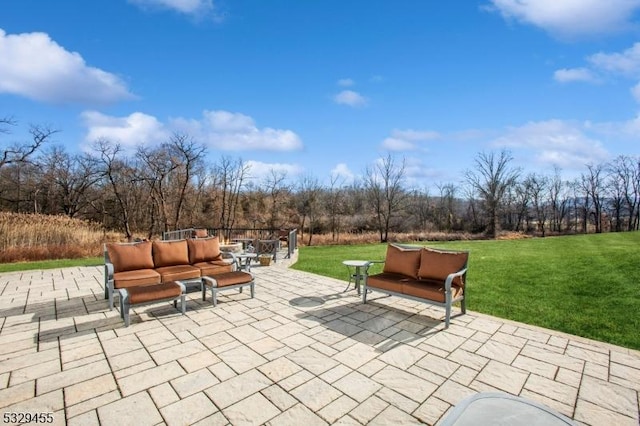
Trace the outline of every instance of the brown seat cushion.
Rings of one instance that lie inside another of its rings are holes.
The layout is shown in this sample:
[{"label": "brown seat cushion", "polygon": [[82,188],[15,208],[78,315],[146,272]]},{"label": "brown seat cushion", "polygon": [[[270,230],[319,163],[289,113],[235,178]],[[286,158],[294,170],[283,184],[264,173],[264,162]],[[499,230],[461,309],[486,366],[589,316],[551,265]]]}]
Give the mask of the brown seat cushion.
[{"label": "brown seat cushion", "polygon": [[[422,279],[433,280],[439,280],[444,282],[449,274],[457,272],[464,268],[468,259],[468,252],[448,252],[431,249],[426,247],[421,250],[420,268],[417,275]],[[463,285],[462,279],[458,276],[454,282],[458,285]]]},{"label": "brown seat cushion", "polygon": [[154,270],[159,273],[161,277],[162,283],[166,282],[180,280],[186,280],[199,278],[201,277],[201,273],[200,269],[190,265],[176,265],[172,266],[168,266],[157,268]]},{"label": "brown seat cushion", "polygon": [[368,276],[367,279],[367,286],[370,287],[402,293],[402,282],[410,279],[405,275],[398,274],[394,273],[382,273]]},{"label": "brown seat cushion", "polygon": [[161,282],[161,278],[160,274],[152,269],[138,269],[140,270],[127,271],[114,273],[114,288],[122,288],[157,284]]},{"label": "brown seat cushion", "polygon": [[188,265],[189,263],[187,240],[179,240],[175,241],[153,241],[153,260],[155,268],[178,265]]},{"label": "brown seat cushion", "polygon": [[213,275],[233,271],[233,264],[229,262],[222,260],[213,260],[206,262],[200,262],[193,264],[193,266],[199,268],[202,276]]},{"label": "brown seat cushion", "polygon": [[[402,283],[403,288],[402,292],[405,294],[424,299],[426,299],[442,303],[445,303],[445,290],[444,283],[439,281],[421,280],[410,280]],[[462,294],[462,288],[452,284],[452,299]]]},{"label": "brown seat cushion", "polygon": [[240,284],[245,284],[249,283],[253,280],[252,275],[246,272],[240,271],[233,271],[220,274],[216,274],[210,277],[215,279],[217,283],[217,288],[223,287]]},{"label": "brown seat cushion", "polygon": [[421,248],[411,249],[404,249],[393,244],[388,244],[383,272],[400,274],[417,279],[418,277],[418,270],[420,266],[421,252]]},{"label": "brown seat cushion", "polygon": [[222,260],[218,236],[215,237],[200,239],[193,239],[187,240],[188,250],[188,263],[193,264],[204,262]]},{"label": "brown seat cushion", "polygon": [[143,269],[154,269],[152,253],[152,243],[148,241],[136,243],[107,243],[106,247],[109,258],[114,267],[114,273]]},{"label": "brown seat cushion", "polygon": [[176,298],[180,296],[182,292],[181,288],[176,282],[168,282],[166,283],[128,288],[127,291],[129,295],[129,300],[131,304],[145,303],[157,300]]}]

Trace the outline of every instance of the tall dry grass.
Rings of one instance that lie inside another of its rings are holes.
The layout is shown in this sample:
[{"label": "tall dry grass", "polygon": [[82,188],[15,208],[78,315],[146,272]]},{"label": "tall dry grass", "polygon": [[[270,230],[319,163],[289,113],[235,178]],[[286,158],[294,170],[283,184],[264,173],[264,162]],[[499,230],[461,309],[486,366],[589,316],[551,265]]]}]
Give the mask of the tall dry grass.
[{"label": "tall dry grass", "polygon": [[[451,241],[481,239],[483,236],[466,233],[427,232],[429,233],[390,233],[388,236],[388,242],[416,242],[439,241]],[[367,232],[365,233],[341,233],[335,238],[330,234],[321,234],[323,235],[314,234],[311,240],[311,245],[343,245],[380,243],[380,236],[378,232]],[[309,243],[309,233],[302,234],[298,233],[298,244],[306,247]]]},{"label": "tall dry grass", "polygon": [[82,220],[69,218],[65,216],[54,216],[35,214],[24,214],[0,212],[0,263],[8,263],[22,261],[34,261],[56,259],[68,259],[101,256],[103,242],[117,239],[117,235],[104,233],[100,225]]}]

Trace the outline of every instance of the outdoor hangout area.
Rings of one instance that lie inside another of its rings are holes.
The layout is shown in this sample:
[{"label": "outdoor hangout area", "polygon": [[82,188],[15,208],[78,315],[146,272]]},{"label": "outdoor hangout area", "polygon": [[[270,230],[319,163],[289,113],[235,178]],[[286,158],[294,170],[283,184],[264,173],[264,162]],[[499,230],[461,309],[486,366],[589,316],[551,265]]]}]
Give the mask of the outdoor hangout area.
[{"label": "outdoor hangout area", "polygon": [[[466,424],[492,420],[486,416],[501,411],[524,415],[527,425],[537,418],[558,424],[637,425],[639,419],[640,353],[630,349],[477,313],[467,308],[465,315],[455,303],[448,328],[445,322],[445,308],[418,300],[356,286],[343,264],[335,262],[345,277],[338,279],[292,269],[298,253],[288,259],[281,246],[278,261],[265,267],[255,262],[250,266],[255,282],[255,296],[236,290],[219,292],[215,307],[209,294],[204,301],[200,289],[186,285],[184,312],[169,299],[130,306],[130,326],[124,325],[116,295],[112,310],[105,289],[105,265],[3,273],[0,279],[0,406],[3,413],[52,413],[53,424],[83,425],[300,424]],[[474,253],[470,254],[468,272],[472,274]]]}]

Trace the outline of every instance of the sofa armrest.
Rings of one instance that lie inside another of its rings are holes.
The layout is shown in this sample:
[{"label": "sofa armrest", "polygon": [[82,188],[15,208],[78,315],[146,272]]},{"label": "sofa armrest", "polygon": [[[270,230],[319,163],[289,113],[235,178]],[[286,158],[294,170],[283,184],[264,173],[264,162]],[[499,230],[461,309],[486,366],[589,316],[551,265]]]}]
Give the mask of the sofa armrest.
[{"label": "sofa armrest", "polygon": [[105,284],[106,284],[114,279],[114,266],[112,263],[108,262],[105,261],[104,267],[105,275]]},{"label": "sofa armrest", "polygon": [[232,252],[221,252],[221,257],[224,259],[232,259],[232,264],[234,265],[233,270],[236,271],[240,270],[240,267],[238,259],[234,253]]},{"label": "sofa armrest", "polygon": [[459,277],[465,275],[467,271],[467,267],[457,272],[449,274],[447,277],[445,281],[445,289],[446,291],[450,291],[453,280],[457,277]]}]

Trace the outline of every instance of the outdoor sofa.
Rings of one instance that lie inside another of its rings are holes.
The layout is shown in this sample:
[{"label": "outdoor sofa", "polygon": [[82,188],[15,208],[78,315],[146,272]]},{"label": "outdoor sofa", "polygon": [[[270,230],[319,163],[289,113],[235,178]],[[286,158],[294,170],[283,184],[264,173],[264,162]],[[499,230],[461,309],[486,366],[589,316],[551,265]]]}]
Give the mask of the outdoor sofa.
[{"label": "outdoor sofa", "polygon": [[239,271],[239,264],[234,254],[221,251],[218,237],[189,239],[163,241],[146,241],[131,243],[108,243],[104,245],[105,299],[109,299],[109,308],[113,309],[114,295],[120,295],[121,316],[128,307],[123,305],[123,301],[130,289],[135,288],[134,293],[139,296],[129,301],[139,300],[141,304],[162,300],[178,300],[180,295],[175,295],[171,286],[159,284],[176,283],[182,286],[196,285],[202,289],[203,301],[205,296],[205,284],[211,286],[212,280],[203,282],[203,277],[225,277],[212,282],[220,284],[216,291],[227,285],[229,289],[251,286],[253,297],[253,275],[247,272]]},{"label": "outdoor sofa", "polygon": [[466,313],[465,301],[467,268],[469,252],[465,251],[439,250],[426,247],[392,244],[388,244],[385,261],[369,261],[366,270],[374,263],[384,263],[383,272],[371,275],[364,273],[364,285],[362,295],[363,304],[367,302],[367,290],[379,291],[390,295],[437,305],[445,308],[445,328],[449,328],[452,303],[461,302],[461,314]]}]

